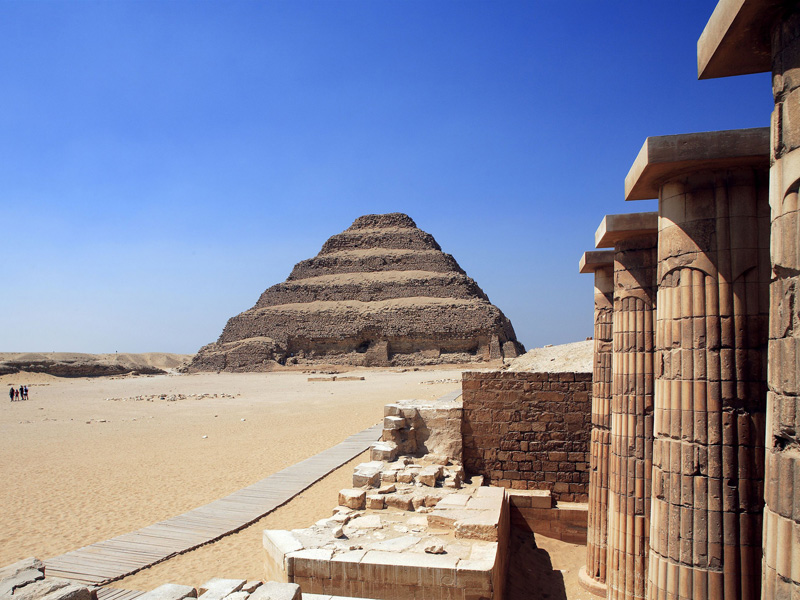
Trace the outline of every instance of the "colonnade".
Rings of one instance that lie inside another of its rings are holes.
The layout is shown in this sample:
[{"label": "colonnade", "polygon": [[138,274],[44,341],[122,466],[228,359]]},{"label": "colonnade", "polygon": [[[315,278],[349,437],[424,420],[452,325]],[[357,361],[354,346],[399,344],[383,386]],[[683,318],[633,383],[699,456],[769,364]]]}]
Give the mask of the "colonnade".
[{"label": "colonnade", "polygon": [[[631,402],[616,402],[618,389],[624,398],[630,378],[617,361],[626,361],[615,344],[613,353],[610,452],[592,448],[589,518],[592,541],[582,579],[594,593],[615,598],[637,598],[643,593],[637,583],[642,563],[647,563],[643,595],[647,599],[747,600],[800,597],[800,297],[800,22],[800,3],[781,0],[720,0],[698,43],[698,68],[700,79],[771,71],[775,105],[770,128],[711,132],[648,138],[625,179],[626,200],[658,198],[657,255],[654,282],[655,343],[652,352],[654,394],[651,406],[647,401],[646,365],[634,415],[621,416]],[[638,543],[637,528],[626,529],[625,552],[633,550],[634,560],[617,560],[619,510],[615,508],[615,470],[622,465],[613,440],[631,439],[630,424],[640,418],[646,427],[635,430],[634,447],[646,448],[652,434],[651,489],[643,477],[650,527],[645,547]],[[650,334],[646,317],[631,321],[624,304],[613,303],[612,327],[623,327],[621,337],[644,339]],[[606,505],[598,489],[604,472],[610,472]],[[625,265],[617,262],[615,242],[614,280],[623,280]],[[601,532],[607,532],[605,563],[599,555]],[[607,216],[597,233],[599,238],[609,230]],[[652,408],[652,432],[647,432],[648,409]],[[604,438],[592,435],[593,446]]]}]

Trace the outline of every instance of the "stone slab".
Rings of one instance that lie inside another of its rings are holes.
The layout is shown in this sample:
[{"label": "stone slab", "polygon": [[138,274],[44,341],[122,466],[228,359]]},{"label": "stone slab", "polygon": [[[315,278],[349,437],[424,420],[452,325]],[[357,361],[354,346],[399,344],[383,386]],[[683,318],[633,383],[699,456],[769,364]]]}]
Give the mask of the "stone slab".
[{"label": "stone slab", "polygon": [[697,43],[698,79],[707,79],[757,73],[771,70],[771,53],[769,29],[776,12],[781,6],[780,0],[720,0],[708,21]]},{"label": "stone slab", "polygon": [[641,200],[658,198],[660,188],[666,181],[690,172],[725,169],[740,167],[769,167],[770,138],[769,127],[718,131],[647,137],[625,179],[625,200]]},{"label": "stone slab", "polygon": [[595,234],[596,248],[613,248],[618,243],[627,239],[644,235],[657,234],[658,222],[658,212],[643,212],[641,213],[631,213],[606,215],[603,219]]},{"label": "stone slab", "polygon": [[600,269],[613,267],[614,257],[614,250],[596,250],[592,251],[584,252],[579,262],[579,272],[583,274],[588,273],[592,273]]},{"label": "stone slab", "polygon": [[241,579],[233,579],[213,578],[198,588],[199,596],[197,597],[206,600],[221,600],[231,594],[240,590],[245,584],[247,580]]},{"label": "stone slab", "polygon": [[181,585],[168,583],[160,586],[142,595],[138,600],[183,600],[187,598],[195,598],[197,594],[196,590],[190,586]]},{"label": "stone slab", "polygon": [[0,568],[0,580],[15,576],[25,571],[32,570],[36,570],[41,571],[43,577],[45,565],[39,560],[33,557],[28,557],[30,558],[23,559],[10,565]]},{"label": "stone slab", "polygon": [[251,594],[249,600],[301,600],[301,593],[300,586],[293,583],[282,583],[271,581],[266,582]]}]

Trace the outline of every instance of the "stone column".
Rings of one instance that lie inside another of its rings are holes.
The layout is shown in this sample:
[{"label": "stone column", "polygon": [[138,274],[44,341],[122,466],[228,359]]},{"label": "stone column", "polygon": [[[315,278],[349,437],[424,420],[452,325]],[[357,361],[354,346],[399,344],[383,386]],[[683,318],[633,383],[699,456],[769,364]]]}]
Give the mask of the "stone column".
[{"label": "stone column", "polygon": [[611,399],[612,369],[613,275],[614,251],[593,251],[584,253],[579,264],[580,273],[594,273],[594,351],[592,409],[592,426],[590,446],[590,472],[586,566],[581,569],[579,579],[582,585],[594,594],[605,597],[607,593],[606,576],[609,462],[611,425]]},{"label": "stone column", "polygon": [[760,588],[766,386],[766,354],[769,270],[768,156],[769,132],[764,128],[647,138],[626,180],[626,199],[659,198],[656,403],[654,428],[652,522],[648,593],[650,599],[693,599],[758,600]]},{"label": "stone column", "polygon": [[723,0],[718,3],[698,43],[698,69],[700,78],[712,78],[771,71],[775,106],[772,114],[770,151],[771,263],[769,326],[765,494],[763,547],[762,598],[766,599],[800,597],[800,501],[800,429],[800,367],[799,358],[800,318],[798,314],[800,282],[800,219],[798,215],[798,189],[800,185],[800,26],[800,8],[797,4],[775,0]]},{"label": "stone column", "polygon": [[610,466],[609,491],[607,581],[609,600],[631,600],[644,598],[647,571],[652,459],[654,371],[654,323],[657,213],[640,213],[621,215],[606,215],[596,234],[597,247],[614,247],[613,343]]}]

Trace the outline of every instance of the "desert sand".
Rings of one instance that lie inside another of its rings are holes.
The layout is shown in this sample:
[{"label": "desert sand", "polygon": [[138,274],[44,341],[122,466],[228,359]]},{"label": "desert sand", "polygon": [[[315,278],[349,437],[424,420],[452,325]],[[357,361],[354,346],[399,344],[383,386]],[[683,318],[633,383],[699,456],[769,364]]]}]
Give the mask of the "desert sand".
[{"label": "desert sand", "polygon": [[[329,447],[381,420],[383,404],[406,398],[433,399],[460,387],[460,369],[434,370],[366,370],[349,373],[365,377],[364,381],[308,381],[309,372],[280,372],[249,374],[210,373],[63,379],[44,374],[13,374],[0,377],[0,479],[0,515],[0,566],[30,556],[47,558],[148,525],[220,498]],[[330,514],[338,490],[349,485],[353,465],[334,472],[296,499],[239,534],[119,582],[131,589],[150,589],[167,581],[198,585],[213,576],[262,578],[260,534],[265,527],[302,527]],[[31,398],[26,402],[8,402],[8,386],[28,384]],[[167,400],[182,393],[186,399]],[[190,395],[212,394],[198,399]],[[157,398],[137,400],[137,396]]]}]

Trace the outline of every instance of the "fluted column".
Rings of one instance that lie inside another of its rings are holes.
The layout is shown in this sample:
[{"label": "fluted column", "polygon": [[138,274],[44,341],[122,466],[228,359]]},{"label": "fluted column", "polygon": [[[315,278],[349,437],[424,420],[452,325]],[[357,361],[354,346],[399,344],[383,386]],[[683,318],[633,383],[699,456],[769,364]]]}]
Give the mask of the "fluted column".
[{"label": "fluted column", "polygon": [[613,251],[594,251],[583,254],[580,264],[580,273],[594,273],[594,343],[593,368],[592,425],[590,448],[590,472],[587,543],[587,561],[580,574],[580,582],[590,591],[605,598],[607,591],[606,580],[609,464],[611,421],[613,295]]},{"label": "fluted column", "polygon": [[613,338],[610,467],[608,499],[608,541],[607,576],[608,596],[610,600],[644,599],[647,572],[653,427],[652,415],[654,386],[654,325],[657,216],[654,212],[630,215],[608,215],[597,233],[598,246],[614,245]]},{"label": "fluted column", "polygon": [[800,184],[800,127],[797,121],[800,104],[800,17],[796,8],[774,23],[772,34],[772,64],[775,107],[772,118],[771,217],[771,249],[772,271],[769,343],[769,381],[766,468],[763,594],[765,598],[800,598],[800,401],[800,311],[800,221],[798,195]]},{"label": "fluted column", "polygon": [[758,600],[760,593],[761,549],[766,391],[766,351],[769,271],[768,246],[767,129],[756,129],[656,137],[647,140],[626,182],[628,199],[659,196],[657,365],[653,458],[653,485],[648,596],[651,600],[693,599]]}]

